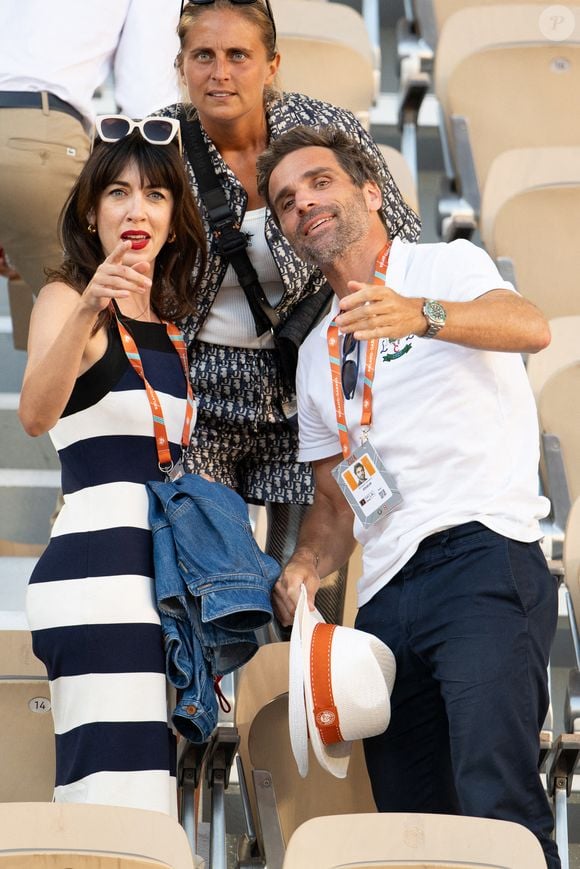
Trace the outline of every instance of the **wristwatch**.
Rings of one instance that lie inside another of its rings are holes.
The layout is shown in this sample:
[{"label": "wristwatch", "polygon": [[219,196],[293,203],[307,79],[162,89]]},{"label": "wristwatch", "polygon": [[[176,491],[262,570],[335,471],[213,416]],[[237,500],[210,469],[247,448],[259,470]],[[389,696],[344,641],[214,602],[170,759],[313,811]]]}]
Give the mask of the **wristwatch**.
[{"label": "wristwatch", "polygon": [[428,324],[428,328],[423,338],[433,338],[442,329],[446,321],[446,312],[442,304],[436,300],[426,299],[422,308],[422,312],[426,319]]}]

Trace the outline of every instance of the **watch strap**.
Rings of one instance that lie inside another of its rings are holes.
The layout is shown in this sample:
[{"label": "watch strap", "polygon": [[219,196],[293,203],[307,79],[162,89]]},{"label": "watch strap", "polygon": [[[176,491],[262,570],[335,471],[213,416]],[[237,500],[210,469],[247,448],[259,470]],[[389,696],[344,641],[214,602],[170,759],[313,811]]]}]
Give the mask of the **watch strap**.
[{"label": "watch strap", "polygon": [[[423,336],[425,338],[431,338],[435,337],[445,324],[445,311],[442,305],[434,300],[429,299],[425,299],[423,304],[422,311],[423,315],[426,319],[428,324],[428,328],[426,332]],[[442,319],[435,319],[431,314],[429,310],[429,306],[435,303],[443,311],[443,315]]]},{"label": "watch strap", "polygon": [[433,338],[439,332],[442,327],[442,324],[438,324],[430,322],[427,331],[423,337],[426,338]]}]

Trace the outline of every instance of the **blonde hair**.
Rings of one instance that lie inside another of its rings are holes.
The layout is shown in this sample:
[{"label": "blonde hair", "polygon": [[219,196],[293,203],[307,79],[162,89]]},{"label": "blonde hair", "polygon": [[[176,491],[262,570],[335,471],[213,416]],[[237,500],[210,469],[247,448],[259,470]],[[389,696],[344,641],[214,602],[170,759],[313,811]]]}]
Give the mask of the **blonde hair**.
[{"label": "blonde hair", "polygon": [[[252,3],[233,3],[228,0],[214,0],[214,2],[204,4],[190,3],[186,4],[180,19],[177,31],[180,42],[180,48],[175,61],[176,68],[182,72],[184,59],[183,54],[184,47],[188,34],[198,21],[202,15],[212,11],[225,9],[232,10],[255,26],[259,32],[261,41],[265,49],[267,60],[272,62],[278,53],[273,25],[265,5],[259,0]],[[267,105],[273,100],[280,96],[281,91],[276,77],[275,81],[264,89],[264,104]]]}]

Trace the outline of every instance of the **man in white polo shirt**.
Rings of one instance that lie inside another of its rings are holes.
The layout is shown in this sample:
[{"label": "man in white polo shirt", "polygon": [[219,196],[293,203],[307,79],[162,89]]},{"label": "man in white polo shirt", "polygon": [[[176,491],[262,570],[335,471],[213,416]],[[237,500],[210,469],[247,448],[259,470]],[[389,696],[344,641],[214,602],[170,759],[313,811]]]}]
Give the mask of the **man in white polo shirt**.
[{"label": "man in white polo shirt", "polygon": [[[419,245],[390,240],[379,215],[381,198],[372,165],[342,133],[298,128],[274,142],[259,162],[259,186],[298,255],[320,268],[336,293],[332,311],[301,347],[297,380],[301,459],[314,463],[316,498],[303,524],[296,549],[275,590],[275,607],[282,623],[291,624],[301,584],[305,583],[311,607],[321,578],[341,566],[351,554],[355,537],[364,546],[357,627],[376,635],[394,651],[398,663],[390,726],[384,734],[364,742],[374,797],[380,811],[443,812],[512,820],[528,826],[542,843],[549,869],[560,868],[550,808],[538,774],[539,735],[548,707],[547,665],[557,617],[557,589],[538,544],[540,519],[548,514],[549,502],[538,494],[538,436],[535,407],[520,354],[538,352],[550,342],[549,327],[541,313],[503,281],[487,253],[467,241]],[[364,483],[353,473],[357,464],[365,469]]]}]

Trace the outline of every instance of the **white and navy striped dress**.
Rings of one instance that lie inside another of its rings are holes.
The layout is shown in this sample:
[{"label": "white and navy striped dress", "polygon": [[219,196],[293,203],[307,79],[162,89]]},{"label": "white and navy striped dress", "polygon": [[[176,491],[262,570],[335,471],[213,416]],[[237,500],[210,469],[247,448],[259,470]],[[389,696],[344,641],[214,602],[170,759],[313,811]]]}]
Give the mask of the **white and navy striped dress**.
[{"label": "white and navy striped dress", "polygon": [[[175,740],[168,726],[164,651],[159,618],[154,601],[152,545],[145,481],[160,478],[151,411],[142,382],[127,360],[115,324],[110,329],[108,348],[102,359],[78,378],[67,407],[50,434],[61,461],[64,504],[52,531],[51,540],[31,576],[27,597],[27,611],[36,655],[46,664],[50,683],[56,738],[57,775],[54,800],[145,808],[176,815]],[[179,457],[186,402],[185,376],[179,358],[162,324],[123,320],[139,347],[145,374],[160,398],[174,460]]]}]

